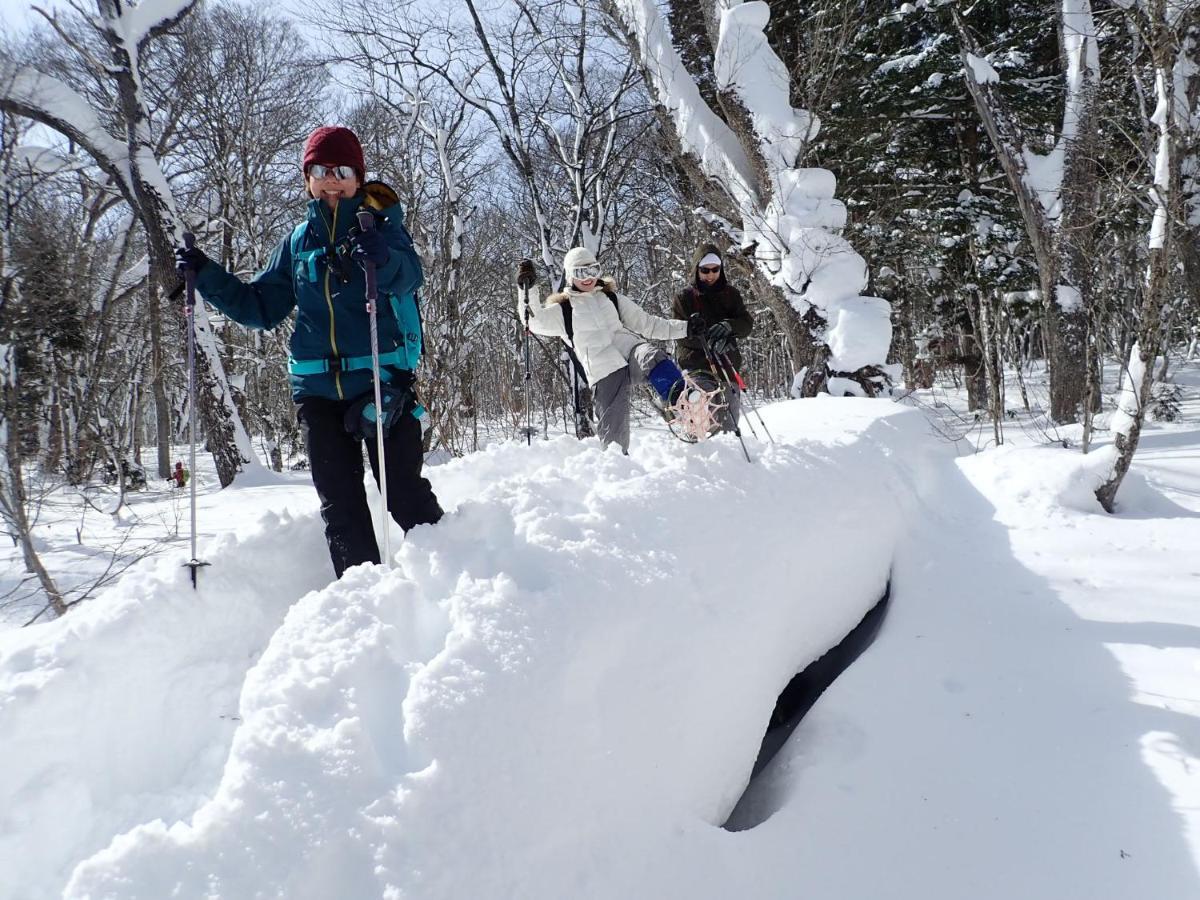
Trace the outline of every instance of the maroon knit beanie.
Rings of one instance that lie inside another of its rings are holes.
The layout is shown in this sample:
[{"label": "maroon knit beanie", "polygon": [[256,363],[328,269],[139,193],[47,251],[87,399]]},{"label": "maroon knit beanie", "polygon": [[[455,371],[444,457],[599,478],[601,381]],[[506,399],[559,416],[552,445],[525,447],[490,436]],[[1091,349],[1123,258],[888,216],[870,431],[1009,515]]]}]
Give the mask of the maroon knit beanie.
[{"label": "maroon knit beanie", "polygon": [[358,138],[350,129],[340,126],[323,126],[312,132],[305,142],[302,164],[302,168],[306,173],[309,166],[314,163],[331,166],[338,165],[348,165],[354,168],[361,179],[365,179],[365,163],[363,151]]}]

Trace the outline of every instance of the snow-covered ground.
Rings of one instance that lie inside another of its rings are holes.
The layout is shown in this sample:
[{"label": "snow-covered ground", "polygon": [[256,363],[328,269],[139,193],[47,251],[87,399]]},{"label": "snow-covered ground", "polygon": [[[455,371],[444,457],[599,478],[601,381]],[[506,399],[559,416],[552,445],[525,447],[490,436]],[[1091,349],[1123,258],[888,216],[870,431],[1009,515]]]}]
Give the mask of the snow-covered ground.
[{"label": "snow-covered ground", "polygon": [[[171,545],[60,621],[0,631],[0,898],[454,898],[803,898],[933,900],[1189,897],[1200,895],[1200,374],[1181,373],[1188,392],[1182,423],[1151,425],[1113,517],[1090,497],[1090,457],[1045,443],[1037,429],[1009,428],[1005,447],[965,455],[926,395],[907,403],[829,398],[775,403],[762,411],[777,444],[749,441],[752,465],[731,437],[689,447],[649,428],[637,434],[630,458],[570,439],[497,447],[429,470],[450,517],[399,540],[395,569],[361,567],[334,584],[307,475],[262,473],[221,493],[202,482],[199,590],[188,583],[186,542]],[[891,607],[876,642],[834,682],[743,797],[764,727],[787,679],[839,640],[880,597],[891,579]],[[170,520],[179,498],[164,490],[134,498],[134,514]],[[44,546],[68,554],[77,522],[47,522]]]}]

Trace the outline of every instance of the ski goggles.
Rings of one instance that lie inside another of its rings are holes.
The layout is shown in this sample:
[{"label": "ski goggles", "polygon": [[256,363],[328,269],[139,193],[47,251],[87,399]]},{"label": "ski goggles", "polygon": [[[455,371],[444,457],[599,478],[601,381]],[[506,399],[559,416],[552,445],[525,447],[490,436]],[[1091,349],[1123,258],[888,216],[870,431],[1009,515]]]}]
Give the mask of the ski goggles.
[{"label": "ski goggles", "polygon": [[597,264],[589,264],[576,267],[571,270],[571,279],[578,281],[583,281],[597,279],[601,273],[601,267]]},{"label": "ski goggles", "polygon": [[307,174],[311,177],[318,179],[322,179],[328,177],[332,177],[342,180],[348,180],[356,175],[356,171],[352,166],[346,165],[329,166],[320,164],[313,164],[309,166]]}]

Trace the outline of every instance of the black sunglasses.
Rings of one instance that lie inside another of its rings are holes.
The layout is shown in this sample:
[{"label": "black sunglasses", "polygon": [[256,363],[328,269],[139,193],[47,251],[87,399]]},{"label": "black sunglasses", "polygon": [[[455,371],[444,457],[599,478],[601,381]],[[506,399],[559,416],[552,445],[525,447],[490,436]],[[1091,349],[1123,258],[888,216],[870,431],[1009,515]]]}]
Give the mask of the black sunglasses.
[{"label": "black sunglasses", "polygon": [[697,269],[702,274],[712,274],[719,273],[721,268],[718,264],[717,266],[702,266]]}]

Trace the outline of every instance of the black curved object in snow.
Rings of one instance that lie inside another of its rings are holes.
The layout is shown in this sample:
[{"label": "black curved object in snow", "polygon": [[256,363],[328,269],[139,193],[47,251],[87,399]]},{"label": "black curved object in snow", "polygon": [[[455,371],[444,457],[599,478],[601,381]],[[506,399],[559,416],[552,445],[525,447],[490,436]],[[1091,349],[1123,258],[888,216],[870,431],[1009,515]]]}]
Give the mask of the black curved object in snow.
[{"label": "black curved object in snow", "polygon": [[779,696],[765,734],[746,791],[750,790],[754,780],[773,758],[786,742],[810,708],[830,684],[874,641],[885,617],[890,597],[890,579],[881,598],[840,642],[792,678]]}]

